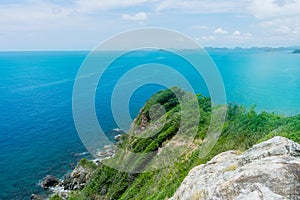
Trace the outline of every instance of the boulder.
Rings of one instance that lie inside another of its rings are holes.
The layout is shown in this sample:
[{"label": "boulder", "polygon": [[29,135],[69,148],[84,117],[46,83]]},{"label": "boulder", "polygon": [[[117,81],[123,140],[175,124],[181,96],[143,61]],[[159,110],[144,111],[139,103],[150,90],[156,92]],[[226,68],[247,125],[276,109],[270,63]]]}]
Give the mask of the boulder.
[{"label": "boulder", "polygon": [[79,190],[83,188],[86,184],[90,178],[93,171],[94,170],[88,169],[86,168],[81,165],[78,165],[71,173],[65,176],[62,184],[65,190]]},{"label": "boulder", "polygon": [[60,182],[60,180],[56,178],[57,177],[51,175],[47,175],[42,181],[41,183],[41,187],[45,189],[47,189],[51,187],[53,187],[59,184]]},{"label": "boulder", "polygon": [[119,134],[115,136],[114,139],[114,140],[119,141],[121,140],[122,136],[123,135]]},{"label": "boulder", "polygon": [[32,200],[43,200],[45,199],[41,196],[36,194],[32,194],[30,198]]},{"label": "boulder", "polygon": [[237,151],[228,151],[215,156],[212,160],[205,164],[198,166],[191,170],[178,189],[170,200],[189,200],[194,199],[209,200],[227,200],[231,199],[240,200],[244,200],[248,199],[255,200],[300,199],[300,145],[292,141],[282,137],[274,137],[274,138],[256,145],[242,154]]}]

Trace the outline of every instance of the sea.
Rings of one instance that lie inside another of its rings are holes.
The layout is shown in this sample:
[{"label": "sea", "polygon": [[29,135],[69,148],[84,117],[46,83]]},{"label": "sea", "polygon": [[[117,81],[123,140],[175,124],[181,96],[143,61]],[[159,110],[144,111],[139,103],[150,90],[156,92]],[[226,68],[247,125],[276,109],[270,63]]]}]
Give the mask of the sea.
[{"label": "sea", "polygon": [[[40,181],[48,174],[54,175],[61,178],[75,167],[77,162],[83,157],[91,157],[86,148],[81,141],[73,119],[72,104],[72,97],[74,84],[78,71],[88,55],[88,51],[28,51],[24,52],[0,52],[0,200],[18,199],[16,200],[29,199],[32,193],[45,194],[44,190],[39,185]],[[300,54],[293,54],[291,50],[270,51],[255,49],[217,49],[209,48],[208,53],[217,66],[224,83],[227,103],[235,103],[249,108],[255,106],[257,112],[263,111],[272,112],[287,116],[295,115],[300,113]],[[113,87],[127,70],[133,69],[137,64],[146,64],[137,60],[158,60],[162,64],[186,69],[182,73],[197,86],[196,92],[208,96],[209,94],[203,80],[192,77],[195,72],[185,67],[185,61],[179,60],[171,53],[160,51],[146,51],[127,55],[112,63],[97,86],[95,98],[95,108],[99,121],[106,136],[112,141],[116,133],[113,129],[118,128],[111,111],[110,100]],[[153,83],[138,88],[133,94],[128,105],[130,116],[134,118],[146,101],[156,92],[166,87]],[[162,80],[166,74],[160,74]],[[143,75],[135,78],[142,79]],[[105,86],[100,86],[102,82]]]}]

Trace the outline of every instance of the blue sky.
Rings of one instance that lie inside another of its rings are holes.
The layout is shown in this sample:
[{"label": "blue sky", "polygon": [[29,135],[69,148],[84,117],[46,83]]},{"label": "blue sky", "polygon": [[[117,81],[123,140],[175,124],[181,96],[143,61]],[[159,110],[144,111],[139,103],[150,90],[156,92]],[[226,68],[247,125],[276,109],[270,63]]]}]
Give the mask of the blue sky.
[{"label": "blue sky", "polygon": [[0,50],[91,50],[100,42],[113,35],[130,29],[144,27],[161,27],[174,29],[183,33],[196,40],[201,46],[226,47],[279,46],[300,46],[300,0],[182,0],[63,0],[0,0]]}]

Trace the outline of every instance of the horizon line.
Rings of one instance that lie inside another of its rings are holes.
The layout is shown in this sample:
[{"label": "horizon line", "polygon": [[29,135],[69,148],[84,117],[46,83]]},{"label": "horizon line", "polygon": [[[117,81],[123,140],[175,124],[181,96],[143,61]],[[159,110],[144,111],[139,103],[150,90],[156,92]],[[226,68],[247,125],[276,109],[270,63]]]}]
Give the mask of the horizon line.
[{"label": "horizon line", "polygon": [[[90,52],[96,50],[94,49],[49,49],[25,49],[19,50],[15,49],[7,50],[3,49],[2,51],[0,48],[0,52],[73,52]],[[204,49],[227,49],[231,50],[238,49],[246,49],[244,50],[251,49],[279,49],[283,48],[288,49],[296,49],[300,48],[300,46],[279,46],[275,47],[269,46],[261,46],[243,47],[238,47],[240,46],[232,47],[225,47],[227,46],[220,47],[210,46],[201,47]],[[115,50],[106,50],[109,51],[122,51],[125,49],[121,50],[117,50],[117,49]],[[191,50],[189,49],[176,49],[179,50]]]}]

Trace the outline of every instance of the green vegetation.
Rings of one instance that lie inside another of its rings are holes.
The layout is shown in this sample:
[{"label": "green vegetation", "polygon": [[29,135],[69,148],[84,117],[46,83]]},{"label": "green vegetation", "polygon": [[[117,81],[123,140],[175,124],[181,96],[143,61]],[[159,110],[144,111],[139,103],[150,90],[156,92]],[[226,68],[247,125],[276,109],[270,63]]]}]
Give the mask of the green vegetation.
[{"label": "green vegetation", "polygon": [[97,165],[93,162],[89,160],[88,160],[85,158],[81,159],[79,162],[79,166],[80,164],[83,168],[91,170],[95,170],[97,167]]},{"label": "green vegetation", "polygon": [[52,200],[63,200],[58,196],[60,195],[56,194],[54,195],[49,199]]},{"label": "green vegetation", "polygon": [[[255,144],[268,139],[277,135],[283,136],[300,143],[300,115],[292,117],[286,117],[272,113],[263,112],[257,113],[254,107],[248,110],[241,106],[235,105],[227,105],[227,117],[221,135],[212,150],[204,157],[200,157],[200,150],[209,127],[212,109],[211,108],[210,98],[199,95],[197,95],[200,113],[199,126],[196,135],[190,145],[190,148],[179,156],[171,165],[162,169],[140,173],[123,172],[103,165],[97,168],[87,186],[81,191],[75,192],[71,194],[69,199],[137,199],[151,199],[162,200],[172,196],[190,170],[197,165],[205,163],[219,153],[229,150],[236,150],[243,152]],[[169,155],[178,153],[180,146],[176,143],[168,146],[167,143],[178,135],[179,128],[184,133],[181,137],[184,142],[184,137],[193,131],[192,121],[194,121],[191,117],[187,122],[181,123],[181,116],[195,112],[195,108],[191,107],[190,109],[183,112],[178,100],[171,89],[156,94],[147,102],[135,121],[135,126],[133,126],[129,133],[123,136],[123,143],[118,146],[124,151],[117,151],[113,161],[117,163],[122,162],[124,168],[134,172],[146,169],[151,164],[158,167],[161,163],[156,163],[154,158],[158,151],[165,152]],[[160,116],[155,116],[156,120],[151,120],[151,107],[157,104],[161,104],[166,112]],[[146,116],[147,129],[143,131],[138,131],[143,120]],[[179,98],[183,97],[186,93],[178,88],[173,88]],[[151,154],[137,156],[130,154],[126,154],[126,152],[144,153],[155,152]],[[85,160],[81,163],[86,165],[89,161]],[[195,194],[196,199],[203,194]],[[235,170],[235,166],[232,166],[229,171]]]}]

